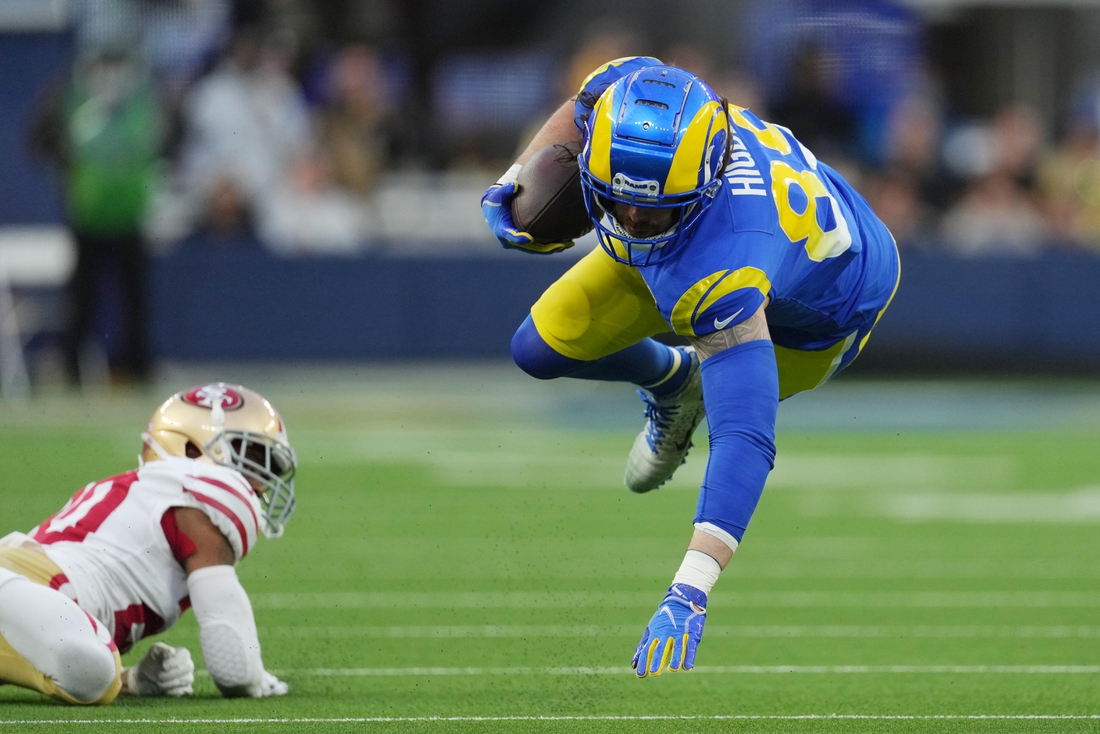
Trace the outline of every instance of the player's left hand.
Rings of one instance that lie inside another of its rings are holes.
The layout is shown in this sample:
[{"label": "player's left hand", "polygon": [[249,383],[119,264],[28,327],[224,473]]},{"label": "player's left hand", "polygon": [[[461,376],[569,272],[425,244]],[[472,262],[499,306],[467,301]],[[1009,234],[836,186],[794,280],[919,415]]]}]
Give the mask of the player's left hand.
[{"label": "player's left hand", "polygon": [[659,675],[666,667],[669,672],[692,669],[705,623],[707,596],[703,591],[687,584],[673,584],[643,633],[631,663],[639,678]]},{"label": "player's left hand", "polygon": [[159,641],[153,645],[138,664],[126,670],[126,679],[127,687],[131,695],[146,697],[168,696],[179,697],[192,694],[195,667],[188,648],[174,647]]}]

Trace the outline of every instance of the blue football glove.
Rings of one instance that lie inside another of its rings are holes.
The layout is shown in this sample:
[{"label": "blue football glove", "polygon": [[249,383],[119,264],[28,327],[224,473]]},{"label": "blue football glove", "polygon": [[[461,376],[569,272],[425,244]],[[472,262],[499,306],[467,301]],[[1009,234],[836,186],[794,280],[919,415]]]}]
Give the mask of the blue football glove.
[{"label": "blue football glove", "polygon": [[511,214],[511,200],[519,188],[515,181],[497,182],[488,188],[481,200],[483,215],[491,231],[505,249],[518,249],[538,254],[550,254],[562,251],[574,245],[572,241],[547,244],[534,243],[532,235],[517,229]]},{"label": "blue football glove", "polygon": [[659,675],[666,667],[671,672],[693,669],[697,650],[705,624],[707,597],[701,590],[683,583],[673,584],[643,633],[631,663],[639,678]]}]

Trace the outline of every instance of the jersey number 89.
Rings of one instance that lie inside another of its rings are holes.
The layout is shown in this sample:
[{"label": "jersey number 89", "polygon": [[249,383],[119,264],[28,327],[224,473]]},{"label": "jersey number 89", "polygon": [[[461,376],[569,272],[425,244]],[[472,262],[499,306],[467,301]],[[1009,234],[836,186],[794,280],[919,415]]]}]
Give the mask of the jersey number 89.
[{"label": "jersey number 89", "polygon": [[[780,226],[792,243],[804,242],[808,257],[816,263],[837,256],[848,250],[852,243],[851,233],[839,207],[816,172],[816,160],[807,152],[810,168],[798,171],[783,159],[771,161],[772,197],[777,209]],[[731,105],[731,119],[739,127],[753,134],[759,143],[796,163],[802,164],[793,154],[790,142],[777,125],[760,120],[746,110]],[[792,203],[792,189],[796,186],[799,191]]]}]

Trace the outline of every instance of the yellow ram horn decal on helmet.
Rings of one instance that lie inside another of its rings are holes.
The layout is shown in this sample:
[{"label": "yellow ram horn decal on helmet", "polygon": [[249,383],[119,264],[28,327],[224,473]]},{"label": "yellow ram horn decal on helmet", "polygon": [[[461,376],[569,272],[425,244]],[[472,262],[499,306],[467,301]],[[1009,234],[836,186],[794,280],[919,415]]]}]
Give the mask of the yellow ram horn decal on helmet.
[{"label": "yellow ram horn decal on helmet", "polygon": [[706,152],[718,131],[724,129],[719,121],[720,103],[712,101],[702,105],[688,125],[680,142],[677,147],[663,190],[663,194],[674,194],[692,191],[701,185],[699,178],[701,167]]},{"label": "yellow ram horn decal on helmet", "polygon": [[613,104],[611,99],[614,95],[614,88],[609,88],[599,99],[593,112],[593,124],[589,144],[588,170],[593,176],[606,183],[610,183],[612,178],[610,153],[612,140],[613,114]]}]

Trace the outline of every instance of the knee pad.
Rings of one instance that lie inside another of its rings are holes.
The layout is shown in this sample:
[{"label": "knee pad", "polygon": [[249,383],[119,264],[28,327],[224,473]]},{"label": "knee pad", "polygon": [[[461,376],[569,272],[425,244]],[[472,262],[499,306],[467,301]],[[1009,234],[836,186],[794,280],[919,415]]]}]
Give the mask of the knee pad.
[{"label": "knee pad", "polygon": [[117,694],[117,690],[106,700],[119,675],[115,654],[97,638],[82,637],[78,640],[70,640],[59,650],[61,663],[53,677],[54,681],[59,688],[78,702],[84,704],[108,704]]},{"label": "knee pad", "polygon": [[67,703],[100,705],[110,703],[117,695],[121,686],[119,657],[108,632],[68,597],[19,575],[0,574],[0,635],[10,650],[7,663],[14,667],[0,679],[38,691]]},{"label": "knee pad", "polygon": [[532,315],[528,315],[511,340],[511,353],[516,365],[526,373],[538,379],[552,379],[565,376],[582,364],[583,362],[566,357],[557,352],[542,338],[534,324]]}]

